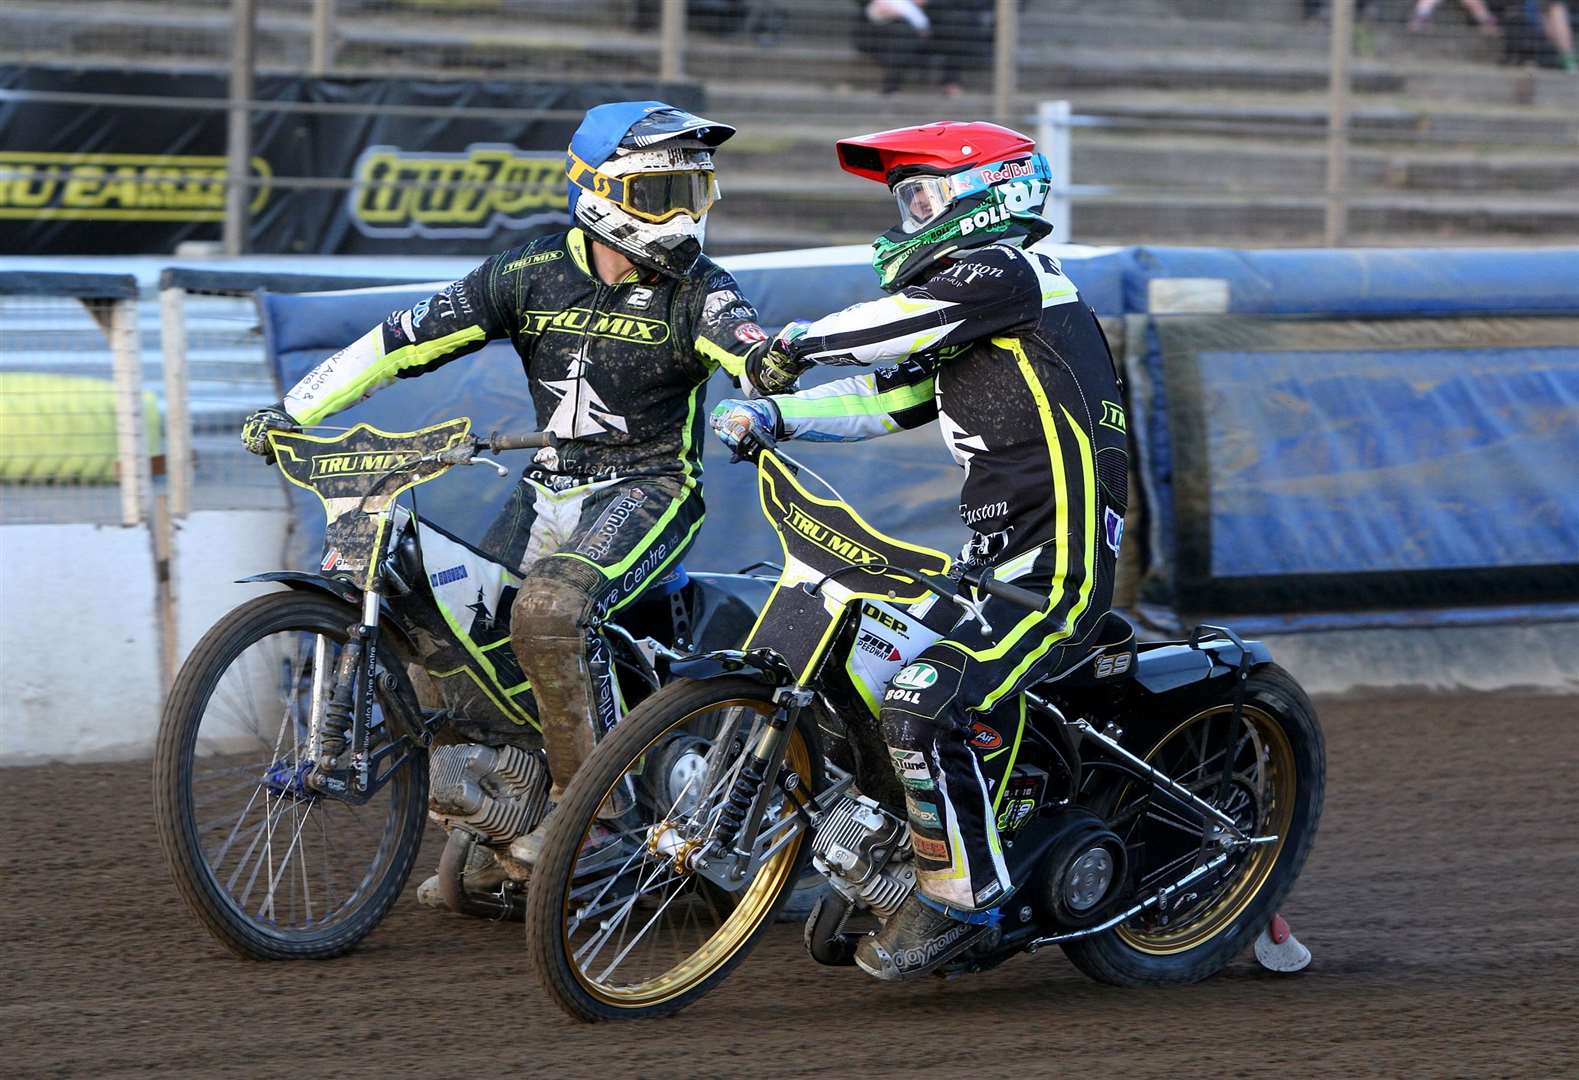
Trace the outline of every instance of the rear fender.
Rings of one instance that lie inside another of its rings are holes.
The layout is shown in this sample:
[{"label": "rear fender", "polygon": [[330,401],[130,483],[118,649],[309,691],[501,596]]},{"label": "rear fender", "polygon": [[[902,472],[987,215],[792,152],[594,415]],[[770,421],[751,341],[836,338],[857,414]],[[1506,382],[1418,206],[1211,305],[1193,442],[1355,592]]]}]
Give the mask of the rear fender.
[{"label": "rear fender", "polygon": [[1168,643],[1140,646],[1134,679],[1143,689],[1152,694],[1163,694],[1194,684],[1232,676],[1238,671],[1242,662],[1248,657],[1248,668],[1253,669],[1273,662],[1271,651],[1263,642],[1224,637],[1201,640],[1199,628],[1189,643]]}]

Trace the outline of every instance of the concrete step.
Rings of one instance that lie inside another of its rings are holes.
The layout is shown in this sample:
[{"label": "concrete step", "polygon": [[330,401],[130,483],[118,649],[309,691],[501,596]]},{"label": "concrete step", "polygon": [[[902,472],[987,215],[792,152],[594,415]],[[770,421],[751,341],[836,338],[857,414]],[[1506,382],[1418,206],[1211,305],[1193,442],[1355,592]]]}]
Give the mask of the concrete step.
[{"label": "concrete step", "polygon": [[[1324,137],[1328,117],[1325,94],[1264,94],[1253,97],[1231,92],[1144,92],[1089,90],[1068,95],[1081,122],[1108,131],[1310,139]],[[857,88],[730,80],[708,81],[709,107],[717,114],[758,134],[814,127],[846,134],[935,120],[939,115],[976,116],[990,114],[991,100],[984,94],[966,93],[941,105],[936,96],[913,94],[881,95]],[[1357,98],[1349,121],[1357,141],[1419,142],[1424,145],[1544,146],[1579,149],[1579,111],[1561,107],[1518,107],[1396,98]],[[1028,126],[1037,98],[1021,95],[1018,110]]]},{"label": "concrete step", "polygon": [[[1325,190],[1327,155],[1323,144],[1158,134],[1124,135],[1085,130],[1074,133],[1071,183],[1120,188],[1147,187],[1164,190],[1318,193]],[[1406,147],[1356,147],[1349,153],[1350,183],[1357,188],[1431,192],[1579,192],[1579,154],[1524,152],[1490,153],[1431,150]],[[792,185],[807,173],[821,181],[846,176],[835,172],[834,133],[807,132],[801,137],[739,135],[720,156],[726,193],[738,180],[777,177]],[[876,191],[868,182],[848,176],[849,191]]]},{"label": "concrete step", "polygon": [[[1034,95],[1063,95],[1088,90],[1187,92],[1200,89],[1254,93],[1322,92],[1327,86],[1327,61],[1320,42],[1265,20],[1164,20],[1138,28],[1087,13],[1060,21],[1028,22],[1019,47],[1021,90]],[[657,35],[636,32],[607,4],[554,8],[543,0],[481,15],[416,12],[382,8],[371,14],[351,10],[337,22],[337,65],[346,70],[396,71],[438,68],[453,75],[510,73],[549,77],[606,77],[611,64],[627,75],[650,76],[657,71]],[[10,0],[0,14],[0,39],[25,58],[41,60],[139,56],[222,60],[229,54],[230,15],[219,7],[191,2],[156,6],[123,0],[87,0],[67,9],[43,0]],[[805,80],[809,73],[817,83],[870,88],[881,80],[879,67],[853,49],[848,26],[841,32],[836,21],[819,39],[787,34],[770,48],[742,36],[693,35],[685,58],[692,77],[727,79],[749,69],[757,79]],[[1533,74],[1487,65],[1404,64],[1359,61],[1353,85],[1360,94],[1418,93],[1438,100],[1579,105],[1579,81],[1556,73]],[[311,22],[305,6],[267,9],[259,18],[259,60],[270,67],[306,63]],[[966,82],[985,91],[991,65],[978,62],[967,66]]]}]

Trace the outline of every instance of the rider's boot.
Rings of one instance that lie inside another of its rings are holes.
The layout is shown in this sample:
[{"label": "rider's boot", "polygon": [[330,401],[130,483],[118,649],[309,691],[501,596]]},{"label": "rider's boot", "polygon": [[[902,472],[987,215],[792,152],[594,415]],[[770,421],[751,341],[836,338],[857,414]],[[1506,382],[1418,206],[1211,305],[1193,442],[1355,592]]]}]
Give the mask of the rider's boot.
[{"label": "rider's boot", "polygon": [[[519,880],[520,873],[513,873],[506,863],[496,856],[496,852],[481,844],[473,844],[467,856],[461,880],[463,891],[473,895],[495,894],[506,880]],[[416,897],[422,906],[439,910],[450,910],[444,897],[439,874],[435,873],[419,884]]]},{"label": "rider's boot", "polygon": [[[862,939],[855,949],[855,962],[869,974],[883,980],[905,980],[932,972],[964,951],[991,930],[997,912],[983,913],[956,912],[914,890],[881,929]],[[980,920],[968,922],[961,919]]]},{"label": "rider's boot", "polygon": [[[536,828],[511,842],[508,853],[510,858],[529,867],[534,866],[541,855],[555,822],[555,807],[551,806],[548,812]],[[598,848],[616,833],[603,821],[613,816],[606,808],[610,803],[606,801],[605,808],[600,808],[599,814],[583,840],[582,855]]]}]

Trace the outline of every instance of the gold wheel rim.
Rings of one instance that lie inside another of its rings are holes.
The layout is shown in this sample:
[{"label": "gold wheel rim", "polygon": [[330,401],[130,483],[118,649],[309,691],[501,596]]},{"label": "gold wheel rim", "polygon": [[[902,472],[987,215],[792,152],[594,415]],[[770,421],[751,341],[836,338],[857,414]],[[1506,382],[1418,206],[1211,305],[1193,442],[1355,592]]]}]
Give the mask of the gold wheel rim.
[{"label": "gold wheel rim", "polygon": [[[1178,925],[1157,930],[1144,930],[1126,923],[1115,930],[1121,941],[1138,951],[1153,956],[1175,955],[1193,949],[1219,934],[1245,911],[1267,881],[1285,844],[1294,813],[1296,770],[1292,745],[1282,727],[1264,710],[1248,705],[1243,708],[1241,734],[1249,734],[1262,775],[1262,795],[1252,833],[1276,833],[1277,841],[1249,848],[1247,860],[1235,872],[1232,886]],[[1198,723],[1207,725],[1216,717],[1232,713],[1232,706],[1224,705],[1195,714],[1168,733],[1145,758],[1150,764],[1180,735]]]},{"label": "gold wheel rim", "polygon": [[[575,958],[575,948],[571,938],[571,898],[567,891],[561,922],[562,943],[573,975],[584,990],[602,1003],[620,1008],[635,1009],[661,1004],[694,989],[726,965],[762,923],[798,861],[798,855],[806,837],[803,831],[766,862],[740,894],[732,912],[702,946],[657,976],[629,986],[610,986],[589,977]],[[755,699],[732,699],[689,712],[656,735],[632,762],[643,760],[663,738],[699,717],[734,707],[749,708],[760,715],[771,711],[771,704]],[[783,765],[807,779],[811,772],[810,751],[798,727],[791,729]],[[627,768],[603,795],[606,800],[631,769]],[[780,818],[794,814],[786,804]]]}]

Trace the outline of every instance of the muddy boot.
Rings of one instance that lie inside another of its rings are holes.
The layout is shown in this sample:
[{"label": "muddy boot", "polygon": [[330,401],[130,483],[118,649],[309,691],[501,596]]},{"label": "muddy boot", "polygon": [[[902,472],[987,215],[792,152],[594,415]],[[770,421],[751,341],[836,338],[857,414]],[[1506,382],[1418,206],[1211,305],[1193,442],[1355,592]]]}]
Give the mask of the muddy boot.
[{"label": "muddy boot", "polygon": [[[876,978],[892,981],[909,979],[929,973],[960,954],[992,928],[989,921],[974,923],[960,921],[934,902],[926,901],[919,892],[913,892],[881,929],[861,940],[855,949],[855,961],[860,968]],[[962,913],[978,919],[984,913]]]},{"label": "muddy boot", "polygon": [[[465,895],[482,897],[496,894],[503,883],[516,877],[494,851],[465,837],[452,834],[447,844],[447,854],[450,845],[464,844],[470,848],[464,855],[464,863],[460,876],[461,888]],[[440,872],[433,874],[418,886],[417,899],[421,905],[438,910],[453,910],[446,899],[442,879],[450,859],[441,859]]]}]

